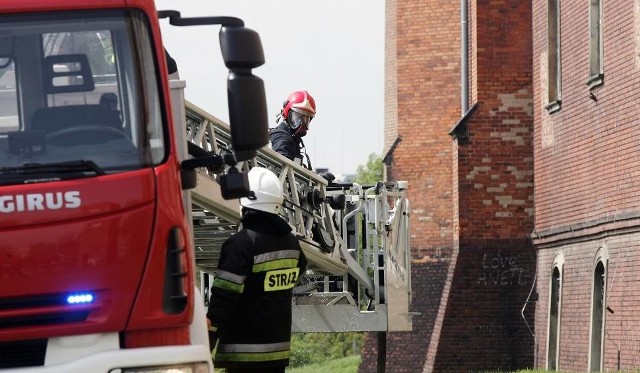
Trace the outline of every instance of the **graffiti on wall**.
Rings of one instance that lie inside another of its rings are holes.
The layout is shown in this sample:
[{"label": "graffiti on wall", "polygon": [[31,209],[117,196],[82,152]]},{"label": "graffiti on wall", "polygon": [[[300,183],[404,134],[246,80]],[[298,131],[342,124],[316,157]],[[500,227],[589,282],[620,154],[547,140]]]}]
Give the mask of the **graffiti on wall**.
[{"label": "graffiti on wall", "polygon": [[481,273],[477,281],[479,285],[492,286],[510,286],[514,285],[521,286],[526,286],[530,284],[531,276],[530,272],[526,267],[531,262],[528,257],[523,259],[520,254],[508,255],[499,253],[487,253],[483,254]]}]

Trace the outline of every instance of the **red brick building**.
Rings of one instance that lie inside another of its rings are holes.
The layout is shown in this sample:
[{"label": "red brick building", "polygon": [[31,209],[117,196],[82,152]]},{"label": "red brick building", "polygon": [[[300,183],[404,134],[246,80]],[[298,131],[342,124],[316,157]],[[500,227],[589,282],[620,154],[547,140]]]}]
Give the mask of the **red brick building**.
[{"label": "red brick building", "polygon": [[536,318],[537,366],[551,370],[573,371],[630,370],[640,368],[640,249],[640,125],[640,57],[640,2],[634,1],[533,0],[533,42],[535,145],[535,227],[533,241],[538,253],[538,269]]},{"label": "red brick building", "polygon": [[[462,42],[461,2],[422,0],[387,0],[385,147],[388,180],[409,180],[408,194],[412,204],[411,219],[413,263],[413,310],[422,314],[413,318],[414,331],[410,333],[392,333],[387,337],[387,372],[460,372],[493,369],[512,369],[532,366],[534,361],[533,312],[535,305],[531,302],[525,310],[526,322],[520,314],[534,285],[536,262],[531,237],[533,229],[533,130],[532,3],[526,0],[469,0],[466,40]],[[376,365],[376,336],[370,335],[366,343],[360,372],[374,372]],[[462,44],[466,45],[469,57],[463,61]]]}]

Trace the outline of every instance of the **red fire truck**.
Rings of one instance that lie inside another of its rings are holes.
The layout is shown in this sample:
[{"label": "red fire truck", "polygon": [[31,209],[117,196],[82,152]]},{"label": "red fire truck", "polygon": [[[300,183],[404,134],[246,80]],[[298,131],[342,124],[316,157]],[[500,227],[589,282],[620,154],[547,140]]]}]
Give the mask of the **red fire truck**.
[{"label": "red fire truck", "polygon": [[[212,372],[203,307],[194,285],[194,254],[182,192],[194,186],[195,168],[230,169],[230,173],[219,178],[225,198],[236,198],[248,192],[247,177],[232,166],[249,158],[268,142],[266,104],[263,82],[251,72],[265,61],[258,35],[238,19],[227,17],[184,18],[174,11],[157,12],[153,0],[0,0],[0,371],[43,372]],[[177,26],[220,25],[219,37],[225,65],[229,68],[228,95],[233,152],[224,157],[208,154],[183,160],[179,156],[180,141],[171,108],[166,56],[160,33],[158,16]]]}]

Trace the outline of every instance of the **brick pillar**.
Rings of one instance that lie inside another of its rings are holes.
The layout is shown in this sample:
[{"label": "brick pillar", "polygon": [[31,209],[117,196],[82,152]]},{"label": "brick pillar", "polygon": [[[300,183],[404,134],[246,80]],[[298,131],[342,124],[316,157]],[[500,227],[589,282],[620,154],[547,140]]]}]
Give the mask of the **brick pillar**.
[{"label": "brick pillar", "polygon": [[[390,333],[387,342],[387,372],[459,372],[488,369],[508,369],[532,366],[533,340],[520,313],[532,284],[535,270],[535,255],[529,236],[533,229],[533,132],[531,22],[531,0],[470,0],[470,104],[477,105],[473,114],[460,122],[460,3],[431,0],[388,0],[387,8],[385,147],[391,150],[386,156],[388,180],[409,180],[408,196],[411,202],[414,302],[411,310],[423,314],[414,318],[414,331],[407,333]],[[375,372],[376,340],[373,334],[366,340],[360,372]],[[463,136],[453,141],[448,132],[457,124],[454,134]],[[528,322],[533,325],[531,305],[527,311]]]},{"label": "brick pillar", "polygon": [[[533,283],[535,272],[535,253],[529,237],[533,229],[533,116],[531,1],[478,1],[470,1],[472,103],[475,111],[456,128],[455,154],[456,228],[457,256],[451,272],[452,280],[437,349],[432,341],[424,371],[455,372],[498,369],[509,370],[533,366],[533,338],[520,314]],[[533,325],[533,303],[526,312],[529,324]]]},{"label": "brick pillar", "polygon": [[[448,132],[460,115],[459,101],[459,55],[459,5],[456,1],[386,0],[385,123],[385,148],[387,153],[387,180],[408,180],[408,197],[411,203],[411,231],[413,302],[411,311],[421,313],[413,318],[414,332],[390,333],[387,337],[387,372],[419,372],[424,364],[432,333],[438,333],[436,321],[453,249],[452,142]],[[376,337],[373,333],[367,339],[360,372],[375,372],[376,360]]]},{"label": "brick pillar", "polygon": [[[431,338],[438,311],[433,302],[441,298],[449,265],[447,261],[433,261],[429,263],[421,263],[413,264],[412,275],[414,298],[412,306],[414,310],[420,310],[421,316],[413,318],[413,332],[406,332],[388,333],[387,338],[386,372],[403,373],[413,373],[421,371],[426,359],[426,349],[425,345]],[[367,333],[362,354],[362,361],[359,372],[376,372],[377,362],[377,333]]]}]

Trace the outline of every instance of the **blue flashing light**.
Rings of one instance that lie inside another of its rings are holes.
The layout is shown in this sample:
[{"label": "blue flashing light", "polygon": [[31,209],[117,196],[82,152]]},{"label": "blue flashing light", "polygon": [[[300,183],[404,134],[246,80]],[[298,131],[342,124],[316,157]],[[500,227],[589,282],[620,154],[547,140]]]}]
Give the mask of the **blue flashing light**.
[{"label": "blue flashing light", "polygon": [[68,304],[86,304],[93,303],[95,299],[95,298],[94,294],[90,293],[75,293],[75,294],[68,295],[66,299]]}]

